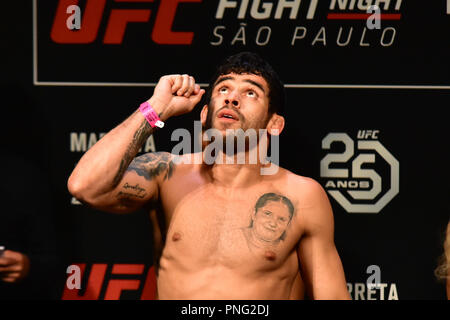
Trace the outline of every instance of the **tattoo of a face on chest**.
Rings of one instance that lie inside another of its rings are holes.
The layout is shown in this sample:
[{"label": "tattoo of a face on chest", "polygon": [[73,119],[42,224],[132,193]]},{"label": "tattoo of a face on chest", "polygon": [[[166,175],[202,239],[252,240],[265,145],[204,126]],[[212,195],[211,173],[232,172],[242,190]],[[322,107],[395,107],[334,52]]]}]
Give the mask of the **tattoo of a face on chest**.
[{"label": "tattoo of a face on chest", "polygon": [[266,193],[259,197],[254,206],[252,212],[250,226],[242,228],[245,237],[250,247],[255,246],[259,248],[274,248],[282,241],[286,238],[287,231],[294,214],[294,207],[290,199],[282,195],[275,193]]}]

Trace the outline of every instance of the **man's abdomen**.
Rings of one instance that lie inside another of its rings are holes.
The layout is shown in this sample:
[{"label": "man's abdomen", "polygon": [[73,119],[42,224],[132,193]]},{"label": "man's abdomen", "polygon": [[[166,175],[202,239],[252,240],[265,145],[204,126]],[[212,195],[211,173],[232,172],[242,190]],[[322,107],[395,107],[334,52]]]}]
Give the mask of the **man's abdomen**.
[{"label": "man's abdomen", "polygon": [[282,299],[289,299],[294,282],[295,274],[291,275],[285,275],[278,270],[271,272],[247,274],[241,270],[233,270],[223,266],[218,266],[202,268],[188,272],[184,272],[180,270],[175,270],[169,266],[167,269],[161,267],[158,278],[158,295],[161,300],[171,299],[182,300],[206,300],[210,299],[219,300],[246,300],[259,299],[263,300]]}]

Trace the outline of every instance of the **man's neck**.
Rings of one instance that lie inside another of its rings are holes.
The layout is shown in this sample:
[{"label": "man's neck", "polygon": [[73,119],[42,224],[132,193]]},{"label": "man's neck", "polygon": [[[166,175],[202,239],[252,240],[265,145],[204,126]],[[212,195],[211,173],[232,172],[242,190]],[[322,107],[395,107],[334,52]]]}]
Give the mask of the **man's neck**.
[{"label": "man's neck", "polygon": [[226,188],[244,188],[258,183],[262,181],[261,169],[264,165],[258,160],[255,162],[250,160],[249,153],[247,152],[236,155],[229,156],[221,152],[217,155],[215,163],[206,166],[206,171],[211,178],[213,183]]}]

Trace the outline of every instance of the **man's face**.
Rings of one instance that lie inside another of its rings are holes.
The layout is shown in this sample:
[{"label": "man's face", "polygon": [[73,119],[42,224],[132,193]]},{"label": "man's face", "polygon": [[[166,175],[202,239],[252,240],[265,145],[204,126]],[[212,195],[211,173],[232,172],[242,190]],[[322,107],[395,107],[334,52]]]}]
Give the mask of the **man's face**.
[{"label": "man's face", "polygon": [[214,128],[223,131],[227,129],[243,129],[244,131],[248,129],[261,129],[266,127],[268,119],[269,91],[268,84],[264,78],[260,76],[252,74],[240,74],[230,73],[232,74],[223,75],[218,78],[212,92],[210,104],[208,107],[208,114],[204,125],[205,129]]},{"label": "man's face", "polygon": [[288,207],[284,203],[278,202],[270,201],[262,207],[257,210],[253,218],[253,227],[256,237],[262,240],[269,242],[275,241],[280,239],[283,233],[286,229],[288,225],[290,220],[290,216]]}]

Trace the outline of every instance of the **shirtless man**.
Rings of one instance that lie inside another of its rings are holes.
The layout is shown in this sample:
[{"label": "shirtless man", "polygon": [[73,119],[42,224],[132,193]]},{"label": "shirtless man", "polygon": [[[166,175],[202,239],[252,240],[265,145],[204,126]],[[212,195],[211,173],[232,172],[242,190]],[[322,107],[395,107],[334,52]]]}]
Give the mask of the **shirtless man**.
[{"label": "shirtless man", "polygon": [[[161,240],[161,256],[159,260],[157,283],[158,299],[302,299],[302,288],[306,289],[308,296],[313,299],[349,299],[343,268],[334,243],[334,222],[332,210],[325,192],[317,182],[280,168],[272,175],[261,175],[261,168],[270,165],[259,162],[255,164],[198,163],[194,158],[196,154],[183,155],[184,163],[174,162],[174,155],[166,152],[148,153],[135,158],[139,149],[156,127],[151,127],[139,109],[127,119],[99,140],[80,160],[67,182],[69,190],[76,198],[97,209],[117,213],[130,213],[147,204],[154,213],[154,208],[160,208],[159,221]],[[231,57],[219,68],[211,82],[201,114],[203,129],[214,128],[225,137],[227,129],[267,129],[268,134],[280,133],[284,126],[284,119],[277,111],[282,110],[284,101],[283,87],[273,69],[256,54],[242,53]],[[161,78],[148,102],[164,123],[174,116],[190,112],[205,93],[190,75],[169,75]],[[217,158],[231,156],[227,152],[218,151]]]}]

